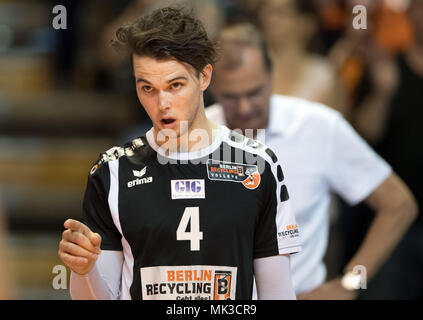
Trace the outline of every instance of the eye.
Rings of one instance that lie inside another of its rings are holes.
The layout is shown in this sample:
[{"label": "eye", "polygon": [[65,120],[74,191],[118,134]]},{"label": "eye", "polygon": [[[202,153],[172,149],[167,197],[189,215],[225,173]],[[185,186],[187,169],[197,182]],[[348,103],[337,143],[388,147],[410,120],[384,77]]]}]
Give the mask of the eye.
[{"label": "eye", "polygon": [[144,92],[149,93],[154,89],[150,86],[143,86],[142,89]]},{"label": "eye", "polygon": [[178,82],[174,82],[176,83],[172,83],[171,86],[172,89],[176,89],[176,90],[181,88],[182,87],[182,83]]}]

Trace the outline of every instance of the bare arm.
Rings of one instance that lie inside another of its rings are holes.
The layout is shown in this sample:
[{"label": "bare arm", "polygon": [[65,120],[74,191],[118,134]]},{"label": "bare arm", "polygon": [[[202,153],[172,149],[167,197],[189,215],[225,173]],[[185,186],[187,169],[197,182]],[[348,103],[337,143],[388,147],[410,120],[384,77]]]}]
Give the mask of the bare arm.
[{"label": "bare arm", "polygon": [[257,288],[258,298],[260,300],[296,300],[296,297],[292,282],[290,267],[290,257],[289,253],[284,255],[281,255],[257,259],[254,260],[254,270]]},{"label": "bare arm", "polygon": [[[367,282],[375,275],[394,249],[408,228],[415,219],[418,211],[417,205],[413,196],[407,187],[397,175],[393,173],[383,182],[366,198],[366,202],[376,211],[376,216],[360,248],[346,266],[345,273],[353,270],[355,266],[361,265],[366,268]],[[355,299],[357,295],[357,291],[349,291],[343,288],[341,284],[341,276],[325,283],[316,289],[298,296],[298,299],[308,299],[312,300],[331,299]]]},{"label": "bare arm", "polygon": [[418,211],[417,204],[411,192],[401,179],[394,173],[393,173],[373,192],[367,197],[366,202],[376,213],[375,219],[371,225],[363,242],[359,249],[344,269],[351,272],[355,265],[362,265],[366,267],[368,281],[373,277],[392,252],[404,234],[415,219]]}]

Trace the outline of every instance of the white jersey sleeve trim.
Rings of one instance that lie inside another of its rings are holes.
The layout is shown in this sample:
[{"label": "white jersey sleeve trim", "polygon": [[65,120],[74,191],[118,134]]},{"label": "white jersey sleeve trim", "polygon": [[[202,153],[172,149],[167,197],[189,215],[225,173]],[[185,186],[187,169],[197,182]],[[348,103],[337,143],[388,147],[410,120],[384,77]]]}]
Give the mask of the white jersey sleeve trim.
[{"label": "white jersey sleeve trim", "polygon": [[111,214],[115,225],[118,230],[122,236],[122,244],[124,257],[123,266],[121,274],[122,278],[122,292],[120,298],[122,300],[131,300],[130,287],[132,283],[133,277],[133,271],[134,259],[131,248],[122,231],[119,215],[119,201],[118,203],[119,195],[119,161],[117,160],[109,163],[110,177],[110,188],[108,200]]},{"label": "white jersey sleeve trim", "polygon": [[[265,144],[258,148],[254,148],[247,145],[247,144],[250,139],[245,137],[244,141],[241,143],[232,141],[228,138],[226,133],[222,139],[231,146],[235,148],[240,148],[245,151],[263,158],[269,165],[277,186],[275,191],[277,202],[277,208],[276,219],[277,233],[275,236],[278,242],[278,246],[279,254],[294,253],[301,251],[301,236],[297,237],[293,240],[279,234],[284,226],[298,225],[296,223],[295,216],[292,210],[289,199],[283,202],[282,203],[280,198],[282,186],[286,184],[286,177],[281,181],[279,181],[277,173],[277,168],[279,164],[279,161],[274,162],[266,152],[266,148],[270,150]],[[231,132],[228,128],[224,127],[227,132]],[[259,171],[261,166],[258,163]],[[258,144],[261,144],[259,141]]]}]

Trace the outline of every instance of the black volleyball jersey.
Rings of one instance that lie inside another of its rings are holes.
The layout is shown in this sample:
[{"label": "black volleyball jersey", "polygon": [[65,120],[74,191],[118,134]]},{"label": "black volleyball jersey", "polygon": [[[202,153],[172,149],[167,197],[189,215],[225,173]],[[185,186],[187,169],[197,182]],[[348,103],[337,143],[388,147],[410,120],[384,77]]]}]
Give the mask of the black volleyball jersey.
[{"label": "black volleyball jersey", "polygon": [[101,250],[123,250],[124,258],[120,299],[211,299],[251,299],[253,280],[253,259],[296,252],[301,249],[297,225],[289,204],[289,197],[282,170],[274,153],[261,143],[243,136],[221,125],[210,147],[195,152],[166,154],[155,142],[152,130],[122,147],[114,147],[103,154],[91,170],[83,203],[84,221],[92,231],[99,233],[102,237]]}]

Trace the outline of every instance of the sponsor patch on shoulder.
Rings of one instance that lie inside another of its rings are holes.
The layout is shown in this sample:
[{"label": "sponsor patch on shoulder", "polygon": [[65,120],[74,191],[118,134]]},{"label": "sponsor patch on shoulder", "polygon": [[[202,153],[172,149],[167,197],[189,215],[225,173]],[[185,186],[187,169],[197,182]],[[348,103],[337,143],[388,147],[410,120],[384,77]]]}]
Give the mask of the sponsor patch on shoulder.
[{"label": "sponsor patch on shoulder", "polygon": [[278,232],[278,237],[282,239],[291,239],[299,237],[299,232],[297,223],[292,225],[286,225],[282,231]]},{"label": "sponsor patch on shoulder", "polygon": [[228,162],[220,161],[209,159],[207,162],[207,168],[208,178],[211,180],[225,181],[229,181],[241,183],[248,189],[253,190],[257,188],[260,184],[261,178],[257,165],[251,165]]}]

